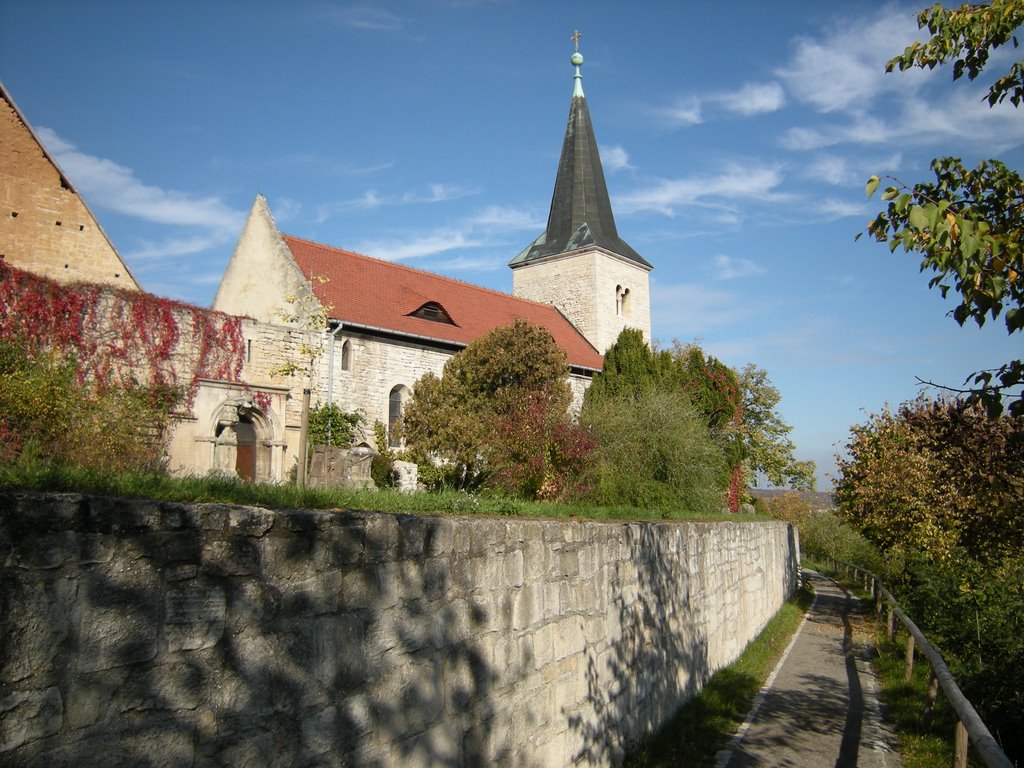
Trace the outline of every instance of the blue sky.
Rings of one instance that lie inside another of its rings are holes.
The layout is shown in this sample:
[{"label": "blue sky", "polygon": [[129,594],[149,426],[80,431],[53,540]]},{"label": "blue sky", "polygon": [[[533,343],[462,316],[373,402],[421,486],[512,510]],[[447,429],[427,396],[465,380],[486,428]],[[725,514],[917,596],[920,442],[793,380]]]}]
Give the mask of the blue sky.
[{"label": "blue sky", "polygon": [[283,231],[510,292],[509,260],[544,228],[572,89],[571,32],[580,29],[585,87],[621,235],[652,264],[652,333],[662,343],[699,340],[707,351],[738,368],[750,361],[766,369],[783,396],[780,410],[803,458],[815,459],[823,476],[851,426],[882,406],[916,396],[916,377],[958,386],[967,374],[1021,355],[1021,338],[1008,338],[1000,320],[981,329],[956,326],[938,292],[929,291],[916,258],[855,237],[879,208],[862,191],[869,174],[893,174],[908,182],[924,178],[931,158],[952,153],[971,164],[992,156],[1021,168],[1024,118],[1008,106],[988,110],[980,83],[952,82],[949,70],[885,75],[884,62],[920,36],[913,16],[921,3],[827,2],[503,2],[432,0],[356,4],[323,2],[65,2],[6,0],[0,6],[0,78],[80,191],[146,290],[208,305],[253,199],[262,191]]}]

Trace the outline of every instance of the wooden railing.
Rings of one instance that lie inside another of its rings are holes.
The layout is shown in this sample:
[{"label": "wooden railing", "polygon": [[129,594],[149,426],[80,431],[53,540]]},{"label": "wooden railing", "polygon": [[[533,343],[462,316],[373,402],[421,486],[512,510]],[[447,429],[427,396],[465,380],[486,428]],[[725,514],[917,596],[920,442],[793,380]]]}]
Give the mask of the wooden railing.
[{"label": "wooden railing", "polygon": [[968,744],[973,743],[977,754],[988,768],[1013,768],[1013,764],[991,734],[971,704],[961,692],[941,655],[929,642],[913,621],[900,610],[895,599],[875,574],[858,566],[831,558],[833,566],[837,572],[844,571],[848,578],[852,573],[863,579],[863,588],[874,598],[876,614],[881,615],[884,601],[888,608],[887,631],[890,640],[895,640],[897,618],[908,631],[905,666],[905,677],[909,682],[913,668],[915,647],[923,653],[930,665],[930,674],[925,715],[926,722],[930,719],[940,686],[958,718],[955,735],[954,768],[967,768]]}]

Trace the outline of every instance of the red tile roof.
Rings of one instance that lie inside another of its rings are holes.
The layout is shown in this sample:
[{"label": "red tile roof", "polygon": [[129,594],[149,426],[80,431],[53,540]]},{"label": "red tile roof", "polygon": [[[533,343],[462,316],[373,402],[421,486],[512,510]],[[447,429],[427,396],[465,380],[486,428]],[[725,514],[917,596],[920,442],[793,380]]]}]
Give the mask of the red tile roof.
[{"label": "red tile roof", "polygon": [[[343,323],[430,338],[461,345],[467,344],[497,327],[510,324],[521,318],[547,329],[565,352],[570,366],[601,370],[602,356],[559,311],[553,307],[402,265],[327,246],[287,235],[282,235],[303,275],[328,278],[326,282],[311,281],[314,293],[321,302],[332,307],[330,318]],[[454,325],[411,316],[428,301],[440,304],[452,319]]]}]

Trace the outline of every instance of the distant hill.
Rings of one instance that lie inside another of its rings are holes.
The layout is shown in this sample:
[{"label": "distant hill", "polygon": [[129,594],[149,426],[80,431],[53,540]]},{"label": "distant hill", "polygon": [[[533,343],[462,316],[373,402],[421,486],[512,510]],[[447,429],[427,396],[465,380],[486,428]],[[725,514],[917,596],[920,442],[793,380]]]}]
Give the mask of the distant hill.
[{"label": "distant hill", "polygon": [[832,511],[835,506],[832,493],[828,492],[794,491],[790,489],[778,489],[748,488],[748,493],[755,499],[760,498],[768,501],[777,496],[788,493],[795,493],[810,504],[812,511]]}]

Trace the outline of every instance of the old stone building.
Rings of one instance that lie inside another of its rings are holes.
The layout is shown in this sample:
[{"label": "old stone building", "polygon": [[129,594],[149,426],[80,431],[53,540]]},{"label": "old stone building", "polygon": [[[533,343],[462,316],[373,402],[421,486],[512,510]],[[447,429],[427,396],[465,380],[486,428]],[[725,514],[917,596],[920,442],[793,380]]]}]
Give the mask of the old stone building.
[{"label": "old stone building", "polygon": [[5,88],[0,82],[0,257],[16,267],[65,283],[81,281],[137,290],[140,286],[78,192],[45,148]]},{"label": "old stone building", "polygon": [[[494,328],[524,318],[549,330],[568,357],[572,387],[578,403],[593,374],[601,368],[601,355],[627,326],[638,328],[650,339],[649,274],[652,266],[618,236],[593,127],[581,82],[582,56],[576,52],[574,88],[546,231],[512,260],[514,296],[280,233],[263,196],[257,197],[214,300],[213,308],[275,325],[302,305],[324,309],[327,322],[323,353],[312,378],[316,398],[364,413],[368,419],[393,426],[417,379],[428,371],[439,375],[450,355]],[[256,353],[278,355],[276,348]]]},{"label": "old stone building", "polygon": [[[440,376],[445,362],[469,343],[496,328],[523,319],[547,329],[566,354],[576,404],[602,364],[602,355],[624,327],[637,327],[650,339],[649,264],[618,236],[580,74],[581,55],[571,57],[576,72],[569,114],[546,230],[510,262],[515,295],[500,292],[281,233],[262,194],[256,197],[206,318],[212,327],[231,319],[238,324],[237,355],[232,376],[194,377],[190,409],[179,418],[169,446],[169,466],[175,472],[199,474],[217,470],[260,481],[284,481],[298,462],[303,389],[310,389],[313,403],[329,403],[364,414],[367,427],[378,421],[392,430],[418,379],[429,371]],[[5,155],[11,155],[2,174],[5,215],[2,243],[12,264],[56,280],[84,280],[117,287],[138,287],[80,198],[5,93]]]}]

